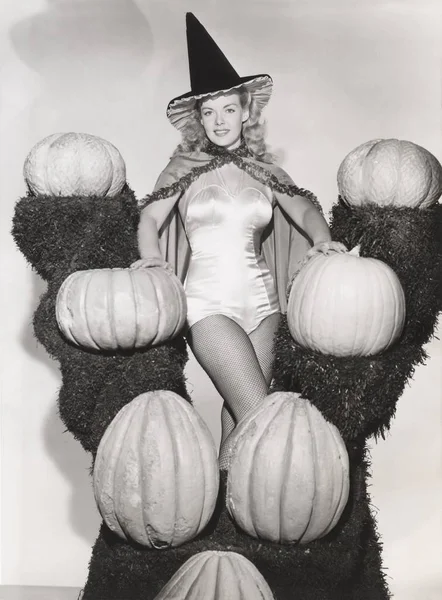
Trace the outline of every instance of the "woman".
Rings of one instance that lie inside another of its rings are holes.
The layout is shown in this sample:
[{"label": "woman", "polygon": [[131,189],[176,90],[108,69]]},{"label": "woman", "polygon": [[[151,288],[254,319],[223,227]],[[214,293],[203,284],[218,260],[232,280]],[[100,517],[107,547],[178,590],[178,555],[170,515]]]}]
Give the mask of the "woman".
[{"label": "woman", "polygon": [[134,266],[143,267],[160,265],[174,270],[184,282],[188,304],[187,340],[195,356],[210,377],[224,401],[222,416],[222,444],[220,454],[220,468],[227,465],[226,438],[238,422],[268,394],[272,371],[274,337],[281,313],[286,307],[286,286],[289,278],[307,255],[317,252],[343,251],[344,247],[331,241],[328,227],[311,193],[296,187],[286,173],[274,164],[266,150],[260,114],[270,96],[272,81],[268,75],[240,78],[200,23],[188,12],[187,17],[187,34],[192,91],[168,103],[168,117],[182,132],[183,141],[158,180],[153,193],[143,201],[138,240],[141,259]]}]

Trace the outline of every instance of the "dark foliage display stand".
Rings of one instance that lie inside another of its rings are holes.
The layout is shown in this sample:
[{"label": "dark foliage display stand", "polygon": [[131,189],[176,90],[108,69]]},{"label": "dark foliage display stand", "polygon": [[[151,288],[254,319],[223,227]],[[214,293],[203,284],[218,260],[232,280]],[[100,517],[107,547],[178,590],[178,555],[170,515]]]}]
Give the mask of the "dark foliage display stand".
[{"label": "dark foliage display stand", "polygon": [[13,225],[13,234],[19,248],[38,273],[48,284],[47,290],[41,299],[33,320],[35,335],[51,356],[59,362],[62,378],[62,385],[58,400],[60,416],[67,428],[80,442],[84,449],[95,455],[100,440],[106,428],[121,408],[141,393],[158,389],[172,390],[187,399],[183,370],[188,356],[184,340],[179,338],[167,344],[144,351],[103,353],[85,350],[66,341],[57,325],[55,308],[57,294],[62,283],[68,275],[79,270],[127,267],[138,258],[136,235],[139,216],[136,199],[132,191],[126,186],[120,194],[112,198],[90,197],[58,197],[29,195],[17,202]]},{"label": "dark foliage display stand", "polygon": [[[275,389],[301,392],[338,428],[347,445],[351,469],[350,499],[338,525],[324,538],[305,545],[284,546],[254,539],[239,530],[228,515],[224,503],[226,473],[222,472],[218,506],[208,527],[199,537],[174,549],[152,550],[122,541],[103,524],[93,549],[88,578],[82,600],[152,600],[181,565],[194,554],[207,550],[229,550],[240,553],[252,561],[268,582],[276,600],[383,600],[389,597],[381,563],[381,548],[367,493],[369,470],[366,441],[370,436],[381,434],[388,428],[398,400],[415,367],[426,359],[423,347],[433,333],[440,304],[441,251],[439,246],[441,206],[425,210],[377,207],[349,208],[340,201],[333,209],[332,228],[333,238],[351,247],[360,244],[361,255],[379,258],[395,270],[405,291],[407,310],[406,326],[400,341],[382,354],[373,357],[341,358],[321,355],[298,347],[289,335],[286,319],[282,321],[276,342]],[[121,408],[143,392],[162,389],[174,391],[188,400],[183,372],[187,356],[184,340],[180,338],[147,350],[127,353],[100,353],[80,349],[66,341],[58,329],[55,316],[55,301],[60,285],[69,274],[82,269],[128,267],[137,257],[136,232],[139,215],[133,193],[127,187],[114,198],[26,196],[17,203],[12,232],[17,244],[27,259],[49,285],[34,316],[35,335],[60,366],[63,382],[58,401],[60,416],[67,428],[94,457],[105,429]]]},{"label": "dark foliage display stand", "polygon": [[[381,354],[369,357],[338,357],[321,355],[299,347],[290,336],[286,319],[281,323],[276,346],[276,362],[274,374],[277,388],[299,392],[310,400],[328,420],[337,426],[349,449],[353,481],[347,526],[353,525],[354,544],[346,547],[352,558],[353,572],[347,570],[349,598],[375,600],[390,597],[381,569],[380,545],[373,517],[370,513],[367,480],[369,476],[366,442],[370,436],[382,436],[389,426],[406,383],[413,374],[415,367],[426,359],[424,345],[433,335],[441,305],[441,278],[442,268],[441,227],[442,207],[438,205],[428,209],[400,207],[382,207],[372,204],[361,207],[349,207],[341,200],[332,209],[331,231],[333,239],[342,242],[349,248],[360,245],[360,256],[380,259],[396,272],[404,289],[407,313],[405,328],[399,341]],[[326,598],[340,598],[337,594],[330,593]]]}]

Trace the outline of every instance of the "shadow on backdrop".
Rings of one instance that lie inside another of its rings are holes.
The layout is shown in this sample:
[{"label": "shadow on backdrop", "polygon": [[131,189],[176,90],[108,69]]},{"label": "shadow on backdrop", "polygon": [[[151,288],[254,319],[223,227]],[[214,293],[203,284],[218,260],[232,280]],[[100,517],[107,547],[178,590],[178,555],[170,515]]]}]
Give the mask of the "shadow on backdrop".
[{"label": "shadow on backdrop", "polygon": [[[42,432],[44,440],[44,444],[48,457],[54,462],[65,479],[71,483],[71,496],[69,504],[69,520],[74,532],[92,546],[98,534],[99,525],[101,520],[93,498],[92,482],[89,472],[91,458],[74,438],[71,433],[67,431],[59,416],[56,400],[58,391],[54,395],[54,401],[44,421]],[[50,357],[44,348],[34,337],[32,323],[32,316],[38,305],[42,294],[46,291],[46,283],[36,274],[32,272],[34,291],[31,313],[23,330],[21,341],[26,352],[37,361],[44,364],[59,381],[61,387],[61,376],[57,362]]]},{"label": "shadow on backdrop", "polygon": [[145,70],[152,55],[153,47],[153,38],[147,21],[133,0],[48,0],[49,4],[47,10],[27,18],[15,24],[10,31],[10,38],[17,55],[26,65],[40,74],[48,86],[56,88],[62,84],[77,88],[79,92],[89,91],[81,88],[81,83],[87,81],[88,86],[111,88],[120,87],[128,80],[138,77]]},{"label": "shadow on backdrop", "polygon": [[[52,133],[49,113],[53,113],[54,127],[67,120],[71,113],[82,115],[89,102],[107,94],[110,101],[117,93],[125,95],[128,91],[125,85],[138,78],[146,70],[153,51],[153,38],[147,21],[133,0],[48,0],[47,9],[15,24],[10,31],[11,43],[19,59],[42,77],[46,93],[41,97],[38,109],[32,108],[36,118],[41,119],[48,124],[48,134]],[[72,493],[70,501],[70,523],[74,531],[91,545],[97,536],[100,520],[94,501],[89,468],[92,461],[79,444],[65,428],[59,416],[54,395],[54,402],[44,421],[43,432],[46,451],[66,480],[70,482]],[[57,362],[53,361],[33,336],[32,315],[47,284],[33,272],[33,305],[21,338],[22,343],[27,353],[47,367],[62,384]]]}]

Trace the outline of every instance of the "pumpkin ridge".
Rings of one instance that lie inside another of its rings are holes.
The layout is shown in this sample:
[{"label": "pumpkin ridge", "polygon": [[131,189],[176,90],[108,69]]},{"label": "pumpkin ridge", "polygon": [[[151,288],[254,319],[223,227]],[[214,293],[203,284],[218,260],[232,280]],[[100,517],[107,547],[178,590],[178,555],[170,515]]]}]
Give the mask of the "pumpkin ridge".
[{"label": "pumpkin ridge", "polygon": [[[340,453],[335,442],[335,439],[332,432],[333,427],[330,423],[326,422],[326,426],[324,429],[327,441],[327,444],[330,449],[330,454],[334,459],[332,462],[332,472],[329,471],[329,481],[331,481],[331,492],[329,496],[329,502],[327,507],[327,511],[330,511],[334,505],[335,507],[332,518],[329,518],[329,525],[322,528],[320,536],[323,537],[330,529],[330,525],[334,523],[338,509],[340,508],[340,501],[342,494],[342,467],[340,470]],[[338,494],[337,491],[337,478],[338,480],[340,489]],[[335,501],[336,495],[339,495],[339,502]]]},{"label": "pumpkin ridge", "polygon": [[[200,491],[206,489],[206,485],[209,481],[205,469],[206,463],[203,459],[203,449],[205,442],[210,440],[210,431],[207,431],[208,435],[207,440],[204,440],[203,430],[205,430],[205,423],[195,410],[183,400],[179,398],[182,410],[181,416],[183,425],[182,430],[185,435],[184,437],[186,442],[193,442],[192,445],[197,451],[199,461],[197,462],[201,464],[201,469],[202,485]],[[192,538],[200,532],[202,522],[207,520],[209,502],[211,500],[206,493],[201,493],[201,502],[198,502],[198,512],[197,519],[189,534]],[[180,496],[181,486],[177,486],[177,513],[185,512],[181,510],[181,506],[187,506],[186,499]],[[178,450],[178,446],[174,446],[178,467],[181,454]],[[176,442],[177,435],[172,439]]]},{"label": "pumpkin ridge", "polygon": [[148,286],[149,292],[146,296],[152,297],[152,301],[157,308],[157,309],[154,313],[156,319],[154,324],[152,324],[149,333],[149,344],[152,345],[156,343],[157,337],[159,334],[159,313],[161,309],[158,305],[158,298],[156,290],[155,280],[155,276],[154,267],[153,268],[149,268],[148,272],[150,276],[146,278],[146,286]]},{"label": "pumpkin ridge", "polygon": [[221,598],[222,587],[221,583],[221,579],[223,568],[227,564],[231,568],[231,563],[227,557],[227,561],[223,560],[223,556],[217,555],[217,562],[216,575],[214,585],[214,590],[211,594],[216,598]]},{"label": "pumpkin ridge", "polygon": [[89,271],[86,276],[87,280],[83,290],[83,294],[81,298],[80,307],[80,313],[84,322],[86,326],[87,333],[89,337],[90,342],[93,348],[99,350],[99,348],[95,341],[92,334],[88,315],[88,311],[86,307],[88,291],[91,284],[92,279],[93,275],[93,271]]},{"label": "pumpkin ridge", "polygon": [[[395,300],[394,305],[395,310],[394,315],[394,325],[392,329],[392,333],[389,342],[389,347],[395,338],[401,335],[403,328],[406,311],[406,308],[404,300],[404,294],[402,286],[397,274],[393,271],[394,276],[396,277],[399,284],[399,286],[395,285],[394,284],[395,279],[391,277],[390,272],[387,270],[386,275],[389,281],[392,292],[392,295]],[[400,321],[398,320],[399,308],[401,309],[401,313],[403,317]]]},{"label": "pumpkin ridge", "polygon": [[[360,352],[358,352],[358,356],[365,356],[370,354],[370,345],[373,338],[373,332],[375,320],[373,317],[370,321],[370,325],[365,337],[366,338],[362,348]],[[365,297],[369,297],[370,306],[370,310],[368,314],[377,315],[374,304],[375,304],[373,294],[369,294]],[[368,279],[372,280],[371,271],[370,269]],[[366,298],[363,300],[366,301]]]},{"label": "pumpkin ridge", "polygon": [[[49,181],[49,172],[48,174],[49,157],[52,146],[52,144],[60,138],[64,134],[60,134],[59,136],[53,139],[49,140],[49,142],[46,149],[44,165],[43,164],[44,181],[46,190],[48,190],[50,195],[58,195],[54,191],[50,182]],[[58,134],[53,134],[56,135]]]},{"label": "pumpkin ridge", "polygon": [[[210,468],[210,464],[206,464],[204,460],[203,451],[204,440],[201,440],[195,427],[191,428],[194,438],[197,442],[201,457],[202,461],[202,467],[203,489],[207,489],[206,488],[208,481],[207,474],[205,468],[206,466]],[[209,499],[207,494],[204,494],[202,505],[200,512],[199,520],[196,529],[196,535],[201,531],[201,525],[203,518],[208,512]]]},{"label": "pumpkin ridge", "polygon": [[[296,411],[295,399],[290,407],[288,440],[284,447],[284,453],[282,458],[283,466],[282,471],[287,473],[287,464],[290,460],[293,451],[293,447],[295,424],[295,420],[294,416]],[[279,514],[279,539],[282,539],[283,520],[281,515],[285,514],[284,508],[288,477],[283,479],[280,489]]]},{"label": "pumpkin ridge", "polygon": [[[181,487],[177,481],[176,483],[176,474],[180,465],[180,453],[178,450],[176,442],[177,436],[170,435],[173,459],[173,469],[175,474],[174,497],[174,539],[176,534],[176,527],[178,514],[181,512],[182,507],[185,503],[181,495]],[[189,421],[187,413],[184,410],[184,416],[180,410],[175,410],[174,415],[180,422],[181,427],[177,427],[179,432],[185,432],[185,437],[188,441],[189,432],[193,439],[198,441],[197,436],[193,435],[192,428],[187,426],[190,424],[185,422],[187,416],[187,421]],[[173,402],[169,401],[169,407],[165,404],[162,405],[162,409],[167,426],[167,430],[172,434],[174,426],[170,418],[170,411],[174,410]],[[192,533],[192,538],[198,530],[202,516],[200,511],[198,519],[198,526]],[[203,476],[205,482],[205,472]],[[168,400],[172,400],[172,396]]]},{"label": "pumpkin ridge", "polygon": [[[190,594],[194,591],[198,584],[199,579],[204,579],[205,576],[204,573],[210,570],[210,561],[211,557],[208,556],[202,567],[192,582],[191,586],[190,586],[186,595],[191,598]],[[218,572],[219,560],[221,559],[217,555],[217,563],[216,567]],[[199,596],[195,596],[196,600]],[[211,589],[212,594],[213,596],[213,592]]]},{"label": "pumpkin ridge", "polygon": [[432,189],[435,178],[435,173],[432,168],[432,163],[428,154],[426,150],[423,154],[424,159],[430,173],[430,177],[426,179],[426,189],[423,200],[422,205],[426,205],[427,202],[430,194],[430,190]]},{"label": "pumpkin ridge", "polygon": [[[149,532],[149,524],[147,511],[143,510],[143,507],[147,506],[147,493],[146,486],[140,484],[141,508],[141,515],[143,526],[143,530],[145,533],[145,538],[151,543]],[[143,457],[148,455],[147,448],[149,441],[150,441],[147,436],[142,436],[144,444],[135,444],[138,448],[137,464],[139,469],[140,477],[140,481],[142,481],[142,472],[145,467]],[[154,397],[153,396],[146,402],[144,402],[144,408],[142,418],[141,432],[146,431],[149,418],[149,411],[150,407],[149,405]],[[139,401],[138,405],[142,405],[142,401]],[[136,412],[134,409],[134,416]]]},{"label": "pumpkin ridge", "polygon": [[113,289],[113,270],[106,271],[106,285],[105,289],[106,291],[104,295],[107,315],[108,323],[109,321],[110,335],[111,339],[115,340],[117,348],[120,347],[116,332],[115,319],[114,320],[115,310],[115,306],[113,302],[113,296],[114,298]]},{"label": "pumpkin ridge", "polygon": [[187,306],[185,296],[182,292],[183,291],[183,287],[181,283],[176,276],[172,276],[171,281],[175,296],[177,306],[179,307],[178,317],[175,318],[176,323],[171,337],[173,338],[177,335],[184,325],[186,319],[187,313]]},{"label": "pumpkin ridge", "polygon": [[[103,443],[102,447],[99,449],[102,456],[102,464],[104,465],[104,469],[110,473],[108,484],[112,491],[112,496],[116,498],[116,482],[118,478],[115,477],[119,462],[119,456],[118,452],[120,447],[121,442],[126,437],[130,424],[130,420],[127,425],[116,441],[120,443],[111,444],[112,435],[116,427],[117,423],[126,421],[126,415],[130,411],[126,410],[123,412],[119,412],[106,429],[102,439]],[[112,520],[116,521],[119,528],[123,535],[124,539],[127,539],[125,528],[118,515],[119,511],[113,507],[112,514]],[[108,466],[111,465],[111,470]]]},{"label": "pumpkin ridge", "polygon": [[[317,459],[316,438],[314,434],[309,437],[310,441],[311,458],[310,463],[312,466],[311,470],[313,482],[313,493],[311,505],[310,514],[307,524],[303,533],[299,538],[298,542],[301,542],[309,530],[313,515],[317,493],[317,476],[315,467],[317,463]],[[306,403],[305,400],[300,398],[305,406],[305,412],[308,423],[308,426],[311,431],[315,431],[313,424],[313,419],[311,413],[309,404]]]},{"label": "pumpkin ridge", "polygon": [[[262,409],[257,412],[253,411],[247,415],[241,425],[242,429],[239,433],[238,437],[235,441],[234,447],[230,449],[232,457],[230,467],[231,467],[236,454],[242,451],[244,447],[244,438],[247,442],[248,433],[247,429],[253,418],[259,418],[259,417],[263,411],[262,407],[258,407]],[[248,471],[252,475],[246,479],[246,483],[244,493],[240,494],[245,498],[251,509],[250,503],[251,489],[251,481],[253,474],[253,459],[259,439],[254,436],[254,445],[252,448],[250,444],[246,444],[248,451],[246,455],[248,462]],[[229,475],[227,481],[227,488],[226,492],[227,498],[227,504],[233,504],[235,507],[235,503],[232,499],[232,487],[235,488],[235,483],[232,484],[232,479],[229,468]],[[251,515],[249,525],[254,530],[256,538],[258,537]],[[235,472],[235,482],[238,477]],[[249,511],[251,514],[252,510]]]},{"label": "pumpkin ridge", "polygon": [[[135,404],[129,403],[127,411],[123,412],[121,418],[125,422],[126,428],[121,438],[121,444],[115,447],[120,450],[117,456],[116,467],[113,471],[114,483],[113,494],[115,498],[118,498],[118,507],[121,502],[121,495],[117,495],[118,493],[116,487],[120,479],[120,473],[125,472],[127,463],[127,450],[131,451],[134,450],[137,455],[138,460],[136,462],[137,466],[142,464],[140,457],[140,448],[137,449],[138,444],[134,444],[134,448],[127,442],[133,440],[139,439],[139,431],[142,428],[136,417],[138,416],[136,408],[142,403],[135,399]],[[126,523],[122,526],[119,516],[120,510],[115,510],[114,513],[117,521],[124,532],[127,540],[128,537]],[[126,450],[125,455],[121,451],[121,447]],[[141,466],[138,470],[138,477],[140,477]],[[121,516],[126,515],[123,509]],[[145,414],[143,414],[143,419],[142,423],[144,423]],[[144,516],[142,515],[142,519],[144,525]],[[140,493],[142,496],[142,485]],[[140,501],[144,501],[141,496]],[[137,511],[132,511],[136,514]]]},{"label": "pumpkin ridge", "polygon": [[[248,589],[245,589],[247,583],[249,583],[247,576],[252,574],[248,568],[247,569],[248,565],[242,559],[242,555],[238,554],[235,556],[236,562],[237,561],[235,565],[233,556],[227,556],[229,564],[238,582],[238,588],[240,596],[240,600],[248,600]],[[255,574],[251,575],[256,585],[256,581]]]},{"label": "pumpkin ridge", "polygon": [[161,280],[158,286],[159,275],[159,271],[154,269],[161,269],[161,267],[154,267],[152,271],[151,285],[154,293],[156,306],[158,306],[157,316],[156,333],[154,334],[153,343],[156,343],[161,336],[162,336],[164,323],[163,312],[162,308],[164,305],[164,301],[165,299],[162,293],[162,289]]},{"label": "pumpkin ridge", "polygon": [[60,304],[63,298],[65,300],[65,304],[67,308],[71,315],[69,326],[65,334],[71,342],[74,342],[79,345],[78,338],[75,334],[74,321],[73,313],[71,310],[69,302],[69,297],[71,294],[70,288],[73,282],[76,278],[76,274],[74,273],[65,279],[61,286],[57,295],[57,299],[60,299]]},{"label": "pumpkin ridge", "polygon": [[[186,439],[193,442],[193,445],[197,450],[199,456],[201,459],[201,441],[198,435],[200,431],[198,426],[198,433],[194,423],[196,423],[199,427],[201,424],[196,414],[193,414],[191,407],[183,404],[184,411],[183,421],[187,421],[186,426],[187,430],[186,435]],[[207,504],[206,494],[202,493],[202,500],[199,504],[198,516],[192,531],[192,538],[196,536],[200,531],[203,518]],[[206,489],[207,480],[204,461],[201,460],[202,466],[201,470],[202,482],[202,489]],[[184,502],[180,496],[181,487],[177,485],[179,503],[176,508],[179,510]],[[180,454],[178,451],[177,454],[179,460]]]},{"label": "pumpkin ridge", "polygon": [[[312,296],[313,298],[316,295],[320,284],[323,273],[326,268],[328,260],[324,257],[325,259],[316,268],[314,272],[315,277],[314,286],[314,292]],[[310,327],[314,327],[313,326],[313,319],[315,316],[315,305],[312,301],[311,305],[310,316],[309,320],[304,319],[304,322],[310,323]],[[307,335],[307,339],[311,338],[312,334],[311,328],[310,329]],[[306,337],[304,332],[303,339],[303,343],[305,344]],[[305,301],[306,294],[303,297],[303,301]],[[321,254],[317,258],[322,258]]]},{"label": "pumpkin ridge", "polygon": [[[173,304],[178,304],[179,308],[179,315],[183,314],[183,305],[182,298],[176,283],[176,282],[171,275],[169,278],[169,286],[171,290],[174,297],[174,301]],[[171,339],[175,337],[180,330],[182,325],[181,324],[181,318],[175,320],[174,328],[171,334]]]},{"label": "pumpkin ridge", "polygon": [[[174,318],[171,318],[170,311],[170,304],[171,306],[170,297],[172,291],[172,298],[174,293],[172,277],[164,268],[160,267],[163,272],[161,273],[163,281],[158,294],[159,301],[163,302],[161,305],[159,331],[170,331],[171,325],[173,322]],[[167,307],[167,310],[164,310],[164,307]]]},{"label": "pumpkin ridge", "polygon": [[[203,471],[204,481],[207,484],[213,476],[216,482],[216,491],[211,499],[208,494],[204,494],[204,500],[201,515],[207,521],[207,514],[212,515],[214,510],[219,489],[219,467],[215,445],[212,434],[202,417],[190,406],[186,405],[188,410],[193,412],[192,413],[200,425],[196,432],[200,445],[202,465],[208,469]],[[206,431],[204,436],[202,430]],[[203,459],[208,458],[208,460]]]},{"label": "pumpkin ridge", "polygon": [[65,302],[64,303],[66,307],[70,314],[70,319],[69,328],[67,329],[66,336],[72,341],[78,344],[78,340],[74,332],[75,330],[73,313],[70,307],[69,296],[72,295],[70,288],[71,288],[72,282],[76,282],[78,276],[74,273],[66,279],[65,279],[60,288],[58,293],[57,298],[64,298]]},{"label": "pumpkin ridge", "polygon": [[131,295],[133,303],[134,319],[134,331],[132,337],[132,341],[131,348],[137,347],[139,339],[139,328],[138,324],[139,314],[140,310],[139,309],[140,300],[139,302],[139,289],[134,270],[129,270],[127,273],[130,283],[132,291],[132,295]]},{"label": "pumpkin ridge", "polygon": [[[290,292],[287,303],[287,312],[293,315],[293,326],[298,332],[300,328],[299,325],[299,316],[300,312],[299,307],[300,302],[299,293],[297,296],[294,292]],[[299,285],[299,280],[304,277],[303,273],[302,268],[294,278],[292,285],[292,291],[295,286]]]},{"label": "pumpkin ridge", "polygon": [[[301,317],[304,305],[307,301],[305,292],[304,292],[297,302],[298,306],[298,310],[297,314],[298,318],[300,336],[303,344],[305,344],[306,337],[308,337],[308,332],[305,331],[306,323],[306,319],[302,319]],[[317,275],[316,270],[313,271],[315,276]],[[304,282],[307,276],[304,274]],[[301,282],[297,282],[298,284]],[[309,259],[312,260],[314,259]]]},{"label": "pumpkin ridge", "polygon": [[[378,140],[375,140],[373,144],[368,151],[364,159],[362,168],[365,172],[364,175],[363,186],[363,190],[370,189],[371,185],[370,178],[370,174],[372,170],[371,168],[371,164],[369,160],[367,160],[369,157],[374,159],[372,155],[376,156],[378,143],[382,142],[382,139]],[[364,193],[367,194],[367,192]]]},{"label": "pumpkin ridge", "polygon": [[[248,490],[247,498],[251,508],[251,513],[254,514],[254,509],[253,511],[254,504],[253,499],[250,495],[255,496],[252,490],[260,486],[260,481],[256,482],[256,478],[259,473],[254,463],[258,453],[258,448],[266,444],[262,441],[267,435],[272,425],[273,421],[277,415],[279,411],[280,406],[277,406],[276,413],[272,414],[270,418],[265,427],[261,433],[254,448],[249,444],[249,452],[253,451],[252,455],[251,476],[249,479],[250,483]],[[253,528],[255,532],[255,535],[259,538],[255,524],[253,520]],[[260,523],[258,523],[258,527],[261,529]],[[282,403],[278,403],[279,405]]]},{"label": "pumpkin ridge", "polygon": [[[172,451],[171,455],[173,466],[174,479],[173,492],[173,505],[174,525],[171,538],[168,542],[168,546],[174,545],[176,533],[176,526],[178,509],[180,505],[179,492],[179,485],[177,485],[176,478],[177,469],[179,462],[179,456],[177,456],[177,450],[175,442],[175,438],[172,434],[173,428],[170,417],[170,412],[167,408],[173,409],[172,403],[170,402],[171,396],[168,394],[166,401],[161,401],[157,394],[154,397],[160,408],[164,420],[166,424],[166,430],[168,434],[168,445],[170,445]],[[175,415],[182,423],[183,420],[179,410],[175,410]],[[168,491],[168,502],[170,499],[170,488]],[[153,543],[152,543],[153,547],[158,547]]]},{"label": "pumpkin ridge", "polygon": [[[341,507],[347,503],[349,488],[348,477],[342,476],[342,470],[339,470],[341,483],[341,487],[339,501],[336,505],[336,508],[333,517],[330,521],[330,525],[325,529],[324,535],[327,535],[335,526],[339,520],[342,514]],[[329,430],[333,439],[335,448],[336,448],[338,455],[340,464],[345,463],[345,471],[348,475],[349,470],[348,455],[344,444],[345,453],[341,453],[342,443],[342,438],[340,439],[337,434],[339,433],[336,427],[330,424]],[[337,471],[337,464],[335,464],[336,473]]]},{"label": "pumpkin ridge", "polygon": [[[298,330],[301,334],[302,343],[304,344],[306,337],[304,329],[305,324],[305,320],[301,318],[302,312],[303,303],[306,302],[306,296],[305,291],[301,295],[298,291],[299,298],[296,299],[296,304],[298,309],[295,314],[296,314],[297,320]],[[296,287],[303,287],[302,285],[306,281],[307,277],[307,273],[301,271],[302,275],[302,279],[297,282],[298,286]],[[316,269],[313,274],[316,275]]]},{"label": "pumpkin ridge", "polygon": [[105,191],[103,191],[103,196],[106,197],[114,182],[116,171],[114,166],[114,162],[111,154],[107,146],[107,141],[102,138],[100,138],[97,136],[99,141],[100,141],[104,150],[108,157],[110,162],[111,172],[112,174],[110,178],[108,178],[108,183],[107,187]]},{"label": "pumpkin ridge", "polygon": [[[120,457],[118,449],[122,446],[119,444],[112,445],[112,434],[116,428],[117,424],[120,422],[126,423],[126,427],[118,439],[122,444],[128,434],[131,422],[128,416],[130,413],[130,409],[128,405],[128,409],[118,414],[115,419],[111,422],[106,431],[107,435],[106,442],[103,449],[104,459],[107,455],[107,460],[104,460],[105,469],[110,471],[110,479],[109,484],[112,489],[112,495],[115,499],[117,496],[119,504],[119,496],[116,495],[116,489],[118,477],[116,477],[116,473],[119,467],[119,459]],[[119,517],[120,510],[113,508],[112,515],[112,520],[117,523],[120,530],[123,534],[123,538],[127,539],[125,524],[123,519]],[[112,469],[109,469],[109,465],[111,465]]]},{"label": "pumpkin ridge", "polygon": [[[342,269],[348,269],[348,262],[353,263],[349,253],[342,256],[337,255],[331,257],[335,260],[329,264],[330,273],[329,278],[339,280]],[[342,344],[341,337],[342,322],[334,319],[331,324],[331,328],[326,331],[328,338],[331,342],[333,352],[339,351],[339,345]],[[338,294],[332,294],[330,299],[333,303],[333,304],[330,310],[333,315],[340,314],[342,303],[342,296]],[[324,261],[324,268],[328,267]],[[323,347],[319,347],[320,351],[324,349]],[[339,331],[336,331],[337,324]],[[336,340],[340,340],[337,343]]]},{"label": "pumpkin ridge", "polygon": [[379,337],[384,330],[385,324],[385,300],[386,300],[382,284],[381,278],[377,268],[376,267],[373,271],[375,275],[376,284],[376,288],[381,297],[381,323],[378,327],[378,335],[376,339],[371,341],[370,350],[370,355],[373,355],[377,345],[379,341]]},{"label": "pumpkin ridge", "polygon": [[[202,555],[206,552],[202,552],[194,555],[179,568],[180,574],[179,578],[175,579],[175,574],[166,584],[155,598],[154,600],[162,600],[165,598],[174,598],[187,597],[191,587],[195,581],[195,578],[193,572],[195,564],[203,559]],[[208,561],[209,557],[203,557]],[[193,576],[193,580],[189,578]],[[170,596],[173,592],[174,596]]]},{"label": "pumpkin ridge", "polygon": [[[355,350],[357,347],[356,356],[360,355],[359,341],[358,338],[360,335],[360,315],[359,304],[360,302],[359,293],[355,293],[355,298],[352,299],[356,306],[356,312],[355,310],[356,317],[355,324],[353,330],[353,341],[351,351],[351,356],[355,355]],[[366,274],[366,269],[365,268],[363,275],[364,281]],[[356,268],[356,276],[358,277],[360,274]],[[361,265],[365,265],[362,262]],[[354,262],[352,263],[356,266]]]},{"label": "pumpkin ridge", "polygon": [[[269,585],[257,567],[247,558],[241,554],[231,552],[229,558],[242,577],[239,577],[240,587],[240,591],[243,592],[244,584],[253,581],[253,588],[259,592],[261,600],[274,600],[274,597]],[[241,600],[248,600],[248,589],[246,589],[244,594],[241,598]],[[234,563],[233,558],[236,558],[236,566]]]},{"label": "pumpkin ridge", "polygon": [[[364,311],[358,309],[356,312],[356,324],[354,330],[354,334],[353,345],[351,353],[352,356],[362,356],[361,332],[363,334],[362,337],[366,336],[366,343],[373,339],[373,335],[372,335],[374,319],[370,319],[369,332],[366,332],[364,326]],[[358,255],[358,260],[362,261],[361,264],[361,269],[356,268],[356,276],[359,276],[362,281],[360,282],[362,290],[364,284],[368,287],[366,282],[369,282],[371,269],[366,257]],[[364,304],[367,300],[367,296],[369,297],[371,305],[373,306],[373,295],[365,293],[362,295],[359,293],[355,293],[356,301],[360,305],[361,299]],[[374,310],[370,313],[375,315],[377,314]],[[353,265],[357,267],[356,260]]]},{"label": "pumpkin ridge", "polygon": [[[393,302],[394,308],[394,317],[393,326],[392,326],[387,347],[391,345],[396,333],[397,323],[397,302]],[[392,280],[388,271],[383,268],[383,273],[384,277],[388,283],[389,288],[390,292],[390,299],[396,297],[395,290]]]},{"label": "pumpkin ridge", "polygon": [[158,339],[159,333],[159,314],[161,309],[158,304],[157,286],[155,282],[156,281],[155,270],[154,272],[155,267],[151,267],[147,270],[150,276],[146,278],[146,286],[148,285],[149,289],[149,293],[144,295],[152,298],[152,303],[158,308],[154,313],[156,320],[154,324],[152,322],[149,334],[149,345],[154,345]]},{"label": "pumpkin ridge", "polygon": [[[203,502],[202,503],[202,507],[199,513],[198,521],[194,529],[195,535],[197,535],[200,530],[201,525],[203,516],[205,512],[206,504],[206,495],[204,494]],[[195,427],[190,427],[190,433],[198,448],[199,451],[201,448],[200,440],[195,430]],[[203,464],[202,473],[203,485],[203,489],[205,489],[207,480],[206,477],[206,472],[204,468],[204,462]],[[190,422],[191,423],[190,415],[186,413]]]},{"label": "pumpkin ridge", "polygon": [[45,188],[48,189],[51,195],[54,195],[54,192],[49,182],[48,165],[48,158],[51,147],[53,142],[57,140],[62,134],[58,134],[57,138],[54,137],[47,146],[45,156],[45,163],[42,170],[44,174],[44,178]]}]

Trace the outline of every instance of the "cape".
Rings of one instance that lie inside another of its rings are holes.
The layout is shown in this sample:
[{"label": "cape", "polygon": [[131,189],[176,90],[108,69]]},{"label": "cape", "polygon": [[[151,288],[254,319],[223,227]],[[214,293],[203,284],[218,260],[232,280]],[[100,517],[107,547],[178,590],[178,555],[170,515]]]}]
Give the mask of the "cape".
[{"label": "cape", "polygon": [[[186,214],[182,215],[178,209],[181,198],[190,185],[204,173],[229,163],[233,163],[252,177],[270,188],[278,201],[278,196],[285,194],[296,202],[296,197],[302,196],[308,198],[322,214],[322,209],[315,195],[311,192],[297,186],[286,172],[277,165],[257,160],[250,152],[244,142],[237,150],[227,151],[211,143],[205,147],[204,151],[192,152],[182,152],[175,154],[160,175],[151,194],[142,199],[139,205],[141,209],[152,203],[176,195],[176,202],[174,208],[159,232],[160,246],[164,259],[172,265],[177,276],[184,282],[190,258],[190,249],[183,223]],[[276,202],[273,212],[273,218],[263,233],[261,251],[272,275],[277,288],[281,310],[284,314],[287,309],[287,286],[294,274],[299,269],[307,251],[312,245],[311,240],[289,217]]]}]

